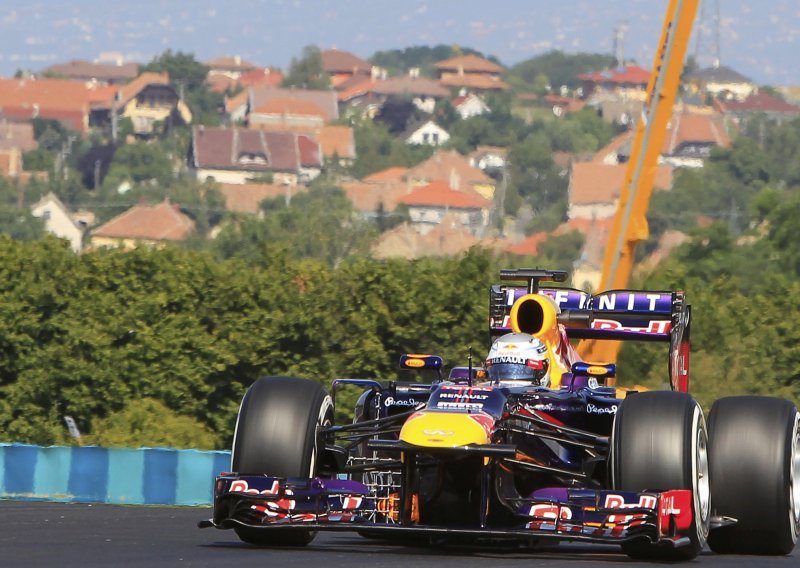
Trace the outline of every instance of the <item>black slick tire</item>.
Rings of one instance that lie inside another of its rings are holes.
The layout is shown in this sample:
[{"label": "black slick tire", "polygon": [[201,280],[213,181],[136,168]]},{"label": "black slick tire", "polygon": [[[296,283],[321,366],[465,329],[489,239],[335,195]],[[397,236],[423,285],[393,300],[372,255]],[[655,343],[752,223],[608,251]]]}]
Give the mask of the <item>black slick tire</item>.
[{"label": "black slick tire", "polygon": [[776,398],[755,396],[724,397],[715,402],[709,416],[711,494],[716,514],[737,519],[737,523],[712,530],[708,540],[709,547],[716,553],[783,555],[791,553],[797,541],[800,522],[800,485],[795,481],[800,469],[798,450],[798,411],[792,402]]},{"label": "black slick tire", "polygon": [[[310,380],[279,376],[260,378],[249,388],[244,396],[238,413],[231,457],[231,470],[239,474],[264,475],[292,478],[310,478],[316,475],[318,450],[321,444],[317,432],[318,425],[331,424],[333,417],[333,408],[330,396],[320,384]],[[316,532],[302,529],[261,530],[237,525],[235,530],[240,539],[249,543],[264,546],[304,546],[312,541]]]},{"label": "black slick tire", "polygon": [[615,490],[636,492],[687,489],[693,492],[693,526],[689,534],[690,544],[679,547],[657,545],[644,538],[625,542],[622,547],[625,553],[632,558],[665,561],[689,560],[697,556],[705,544],[709,529],[710,513],[710,497],[707,454],[708,438],[702,409],[692,397],[685,393],[666,391],[653,391],[631,395],[621,403],[615,417],[612,437],[610,462],[612,485]]}]

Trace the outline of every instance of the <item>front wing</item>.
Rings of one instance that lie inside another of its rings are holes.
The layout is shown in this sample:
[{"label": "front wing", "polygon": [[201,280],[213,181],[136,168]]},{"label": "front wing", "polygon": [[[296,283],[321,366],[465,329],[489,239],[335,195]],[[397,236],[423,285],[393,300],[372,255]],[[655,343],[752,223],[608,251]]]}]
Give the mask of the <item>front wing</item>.
[{"label": "front wing", "polygon": [[372,533],[388,533],[427,536],[470,536],[487,539],[526,538],[565,540],[604,543],[618,543],[637,538],[647,538],[652,542],[679,547],[689,544],[688,534],[692,529],[692,493],[688,490],[637,493],[620,491],[558,488],[543,488],[515,504],[519,523],[510,527],[452,526],[427,525],[419,523],[419,504],[415,496],[408,500],[413,506],[410,522],[401,525],[399,511],[401,497],[395,493],[377,496],[365,485],[355,481],[334,479],[291,479],[223,474],[216,478],[213,519],[200,522],[199,526],[229,529],[238,525],[266,530],[293,528],[316,530],[368,530]]}]

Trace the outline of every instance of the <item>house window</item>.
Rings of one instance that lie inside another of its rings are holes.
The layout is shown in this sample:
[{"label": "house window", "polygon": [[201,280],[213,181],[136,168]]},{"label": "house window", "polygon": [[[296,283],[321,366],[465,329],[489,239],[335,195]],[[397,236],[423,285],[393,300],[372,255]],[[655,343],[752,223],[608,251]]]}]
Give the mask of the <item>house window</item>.
[{"label": "house window", "polygon": [[427,133],[423,133],[423,138],[422,136],[423,143],[428,144],[429,142],[429,133],[425,132]]},{"label": "house window", "polygon": [[438,145],[439,143],[439,134],[437,133],[433,133],[432,137],[433,139],[433,143],[434,145]]},{"label": "house window", "polygon": [[50,210],[44,210],[42,213],[42,219],[47,220],[48,220],[51,218],[51,214]]},{"label": "house window", "polygon": [[265,155],[260,153],[243,153],[239,155],[238,161],[240,165],[250,165],[252,164],[265,165],[268,163]]}]

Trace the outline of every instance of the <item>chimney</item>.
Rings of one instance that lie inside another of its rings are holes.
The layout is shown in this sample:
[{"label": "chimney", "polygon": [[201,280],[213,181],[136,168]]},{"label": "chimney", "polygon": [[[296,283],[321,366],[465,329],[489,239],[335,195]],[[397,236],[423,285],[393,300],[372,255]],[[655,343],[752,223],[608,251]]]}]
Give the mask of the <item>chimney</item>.
[{"label": "chimney", "polygon": [[457,191],[460,191],[460,177],[454,168],[452,168],[450,174],[450,179],[449,184],[451,188]]}]

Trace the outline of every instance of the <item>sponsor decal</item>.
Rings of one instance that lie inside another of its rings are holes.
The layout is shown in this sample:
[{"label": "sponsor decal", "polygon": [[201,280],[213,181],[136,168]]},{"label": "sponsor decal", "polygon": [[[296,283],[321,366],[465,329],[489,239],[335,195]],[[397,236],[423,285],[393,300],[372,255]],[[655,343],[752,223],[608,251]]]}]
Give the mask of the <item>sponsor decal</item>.
[{"label": "sponsor decal", "polygon": [[601,366],[591,366],[587,368],[587,373],[593,375],[600,376],[605,376],[608,372],[608,368]]},{"label": "sponsor decal", "polygon": [[588,403],[585,411],[589,414],[616,414],[618,409],[618,405],[604,406],[597,406],[592,403]]},{"label": "sponsor decal", "polygon": [[342,499],[342,506],[344,510],[352,509],[356,509],[360,507],[362,503],[363,498],[359,496],[347,496]]},{"label": "sponsor decal", "polygon": [[485,362],[490,366],[496,364],[510,363],[515,364],[527,364],[528,358],[524,356],[502,355],[489,359]]},{"label": "sponsor decal", "polygon": [[[622,496],[614,494],[608,494],[606,497],[604,507],[610,509],[632,509],[637,508],[656,509],[657,505],[657,498],[652,495],[640,495],[638,503],[626,503]],[[636,514],[626,515],[612,514],[608,515],[606,522],[610,523],[627,525],[631,527],[639,525],[646,519],[646,515],[638,513]]]},{"label": "sponsor decal", "polygon": [[617,331],[641,333],[652,334],[665,334],[669,332],[671,328],[671,322],[668,320],[656,320],[648,322],[647,327],[626,326],[618,321],[609,319],[598,319],[592,321],[591,328],[596,330],[611,331]]},{"label": "sponsor decal", "polygon": [[688,530],[691,526],[693,513],[692,506],[692,495],[690,490],[676,490],[662,493],[659,498],[659,526],[662,533],[668,534],[672,526],[680,532]]},{"label": "sponsor decal", "polygon": [[442,401],[437,403],[437,408],[450,409],[483,409],[483,403],[459,402],[454,402]]},{"label": "sponsor decal", "polygon": [[463,398],[469,400],[484,400],[490,397],[486,394],[473,394],[469,393],[449,392],[440,392],[438,395],[440,399],[458,399]]},{"label": "sponsor decal", "polygon": [[415,368],[423,367],[425,364],[424,360],[418,359],[407,359],[405,362],[405,366]]},{"label": "sponsor decal", "polygon": [[430,436],[436,436],[445,437],[452,436],[456,433],[450,430],[430,429],[423,429],[423,434]]},{"label": "sponsor decal", "polygon": [[278,495],[280,488],[278,480],[273,480],[271,488],[263,490],[259,490],[254,488],[250,488],[246,480],[235,480],[230,484],[229,492],[234,493],[241,493],[257,495],[266,495],[271,496]]},{"label": "sponsor decal", "polygon": [[565,506],[549,503],[543,504],[535,504],[531,506],[528,515],[532,517],[537,517],[537,519],[529,522],[526,526],[530,529],[541,530],[556,530],[559,528],[559,521],[568,520],[572,518],[572,512],[570,508]]},{"label": "sponsor decal", "polygon": [[415,406],[420,403],[413,398],[405,399],[394,399],[392,396],[385,398],[384,405],[388,407],[391,406]]},{"label": "sponsor decal", "polygon": [[632,292],[622,292],[620,293],[609,293],[596,296],[597,305],[596,309],[603,310],[612,310],[623,309],[629,311],[637,310],[640,311],[659,311],[658,301],[664,303],[671,300],[671,294],[638,293]]}]

